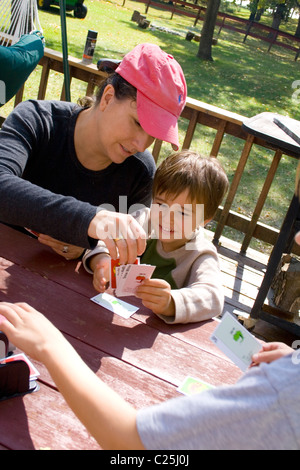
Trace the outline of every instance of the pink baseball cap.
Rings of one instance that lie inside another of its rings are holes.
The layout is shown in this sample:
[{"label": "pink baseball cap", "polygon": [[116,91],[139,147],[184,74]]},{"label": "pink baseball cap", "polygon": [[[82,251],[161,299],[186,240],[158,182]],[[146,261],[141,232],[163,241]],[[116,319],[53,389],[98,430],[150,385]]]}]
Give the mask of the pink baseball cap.
[{"label": "pink baseball cap", "polygon": [[172,55],[168,54],[162,50],[156,45],[148,43],[144,43],[135,47],[132,51],[125,55],[116,70],[122,77],[137,89],[137,111],[140,123],[143,129],[151,136],[170,143],[177,149],[179,148],[178,131],[178,126],[177,121],[184,107],[187,94],[187,88],[185,78],[181,67]]}]

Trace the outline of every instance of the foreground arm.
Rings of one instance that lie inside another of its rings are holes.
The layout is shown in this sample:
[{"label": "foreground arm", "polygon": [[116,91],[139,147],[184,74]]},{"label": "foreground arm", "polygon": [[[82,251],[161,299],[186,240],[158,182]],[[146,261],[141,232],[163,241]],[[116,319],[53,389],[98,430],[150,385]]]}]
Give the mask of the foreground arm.
[{"label": "foreground arm", "polygon": [[66,401],[76,415],[101,446],[108,449],[143,449],[136,427],[136,411],[117,394],[100,380],[87,366],[59,331],[41,314],[26,304],[16,304],[0,303],[0,328],[8,337],[12,343],[34,359],[43,362]]}]

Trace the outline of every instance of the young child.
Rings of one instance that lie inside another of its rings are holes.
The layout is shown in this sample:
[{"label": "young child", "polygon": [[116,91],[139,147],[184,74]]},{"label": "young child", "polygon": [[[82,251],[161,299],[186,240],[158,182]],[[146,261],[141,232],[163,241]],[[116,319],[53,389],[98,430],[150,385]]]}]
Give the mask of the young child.
[{"label": "young child", "polygon": [[[202,227],[212,219],[228,188],[228,179],[222,167],[215,158],[202,158],[197,153],[187,150],[172,154],[161,163],[156,172],[153,185],[153,202],[150,210],[139,211],[135,216],[149,235],[146,250],[140,258],[140,263],[155,265],[155,270],[151,279],[143,281],[136,291],[136,296],[141,299],[142,303],[167,323],[186,323],[206,320],[222,312],[224,300],[217,252],[213,244],[204,237]],[[86,253],[83,259],[84,267],[93,274],[93,283],[96,290],[103,292],[109,278],[110,259],[103,243],[99,242],[95,249]]]}]

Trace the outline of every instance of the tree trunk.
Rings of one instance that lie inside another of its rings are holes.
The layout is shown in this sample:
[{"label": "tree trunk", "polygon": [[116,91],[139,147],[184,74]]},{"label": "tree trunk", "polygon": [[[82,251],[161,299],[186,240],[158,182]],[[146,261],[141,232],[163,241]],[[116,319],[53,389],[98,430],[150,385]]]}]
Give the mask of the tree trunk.
[{"label": "tree trunk", "polygon": [[264,8],[259,8],[261,9],[257,10],[255,18],[255,21],[258,22],[260,21],[261,17],[264,12]]},{"label": "tree trunk", "polygon": [[254,0],[250,1],[250,14],[249,21],[253,21],[255,20],[255,16],[257,11],[258,3],[259,0]]},{"label": "tree trunk", "polygon": [[208,60],[213,61],[212,54],[212,46],[214,30],[216,22],[218,12],[220,4],[220,0],[208,0],[208,3],[205,16],[204,21],[203,27],[201,33],[201,38],[198,51],[197,56],[198,57],[204,60]]},{"label": "tree trunk", "polygon": [[273,16],[273,21],[271,27],[277,30],[278,30],[281,22],[284,17],[286,8],[286,5],[282,3],[280,4],[278,4],[275,12]]}]

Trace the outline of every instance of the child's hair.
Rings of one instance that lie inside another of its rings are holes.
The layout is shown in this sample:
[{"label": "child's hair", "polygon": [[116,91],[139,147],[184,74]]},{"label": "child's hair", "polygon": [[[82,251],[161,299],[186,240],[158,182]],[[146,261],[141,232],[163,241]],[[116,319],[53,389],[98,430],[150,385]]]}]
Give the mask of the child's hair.
[{"label": "child's hair", "polygon": [[299,161],[296,173],[295,191],[296,196],[300,199],[300,161]]},{"label": "child's hair", "polygon": [[107,85],[111,84],[115,90],[115,94],[116,98],[120,100],[125,99],[131,99],[136,102],[137,91],[135,87],[128,82],[122,77],[118,73],[114,72],[107,77],[102,83],[94,97],[87,96],[79,99],[78,104],[83,107],[91,107],[99,103],[101,99],[104,90]]},{"label": "child's hair", "polygon": [[175,197],[187,189],[188,189],[191,202],[195,202],[198,204],[204,204],[204,219],[208,221],[212,219],[228,188],[228,179],[224,170],[215,157],[205,158],[194,152],[188,150],[184,150],[172,154],[163,161],[159,166],[156,171],[153,184],[153,196],[164,194]]}]

